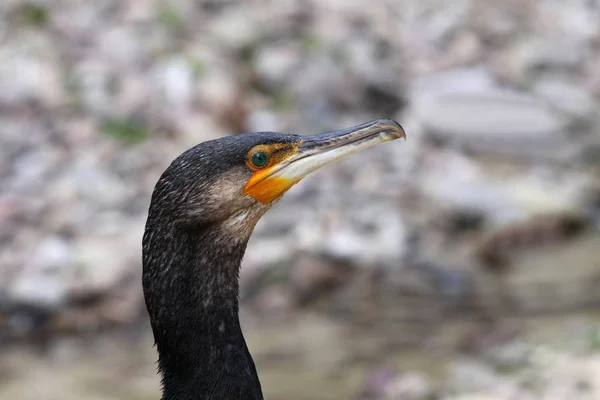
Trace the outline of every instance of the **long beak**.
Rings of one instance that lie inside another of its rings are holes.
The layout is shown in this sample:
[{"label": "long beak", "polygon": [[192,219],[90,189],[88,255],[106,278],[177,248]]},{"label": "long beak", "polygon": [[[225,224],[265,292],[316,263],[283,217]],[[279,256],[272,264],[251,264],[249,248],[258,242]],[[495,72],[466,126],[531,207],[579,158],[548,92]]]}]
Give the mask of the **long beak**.
[{"label": "long beak", "polygon": [[303,142],[300,146],[297,153],[281,164],[280,175],[289,179],[300,179],[312,172],[324,166],[378,144],[388,142],[400,138],[406,139],[405,131],[397,122],[387,119],[380,119],[337,131],[305,137]]},{"label": "long beak", "polygon": [[304,137],[295,154],[259,174],[246,185],[245,192],[264,204],[268,204],[279,197],[308,174],[324,166],[332,163],[349,155],[354,154],[378,144],[388,142],[400,138],[406,139],[405,131],[397,122],[387,119],[379,119],[362,124],[333,132]]}]

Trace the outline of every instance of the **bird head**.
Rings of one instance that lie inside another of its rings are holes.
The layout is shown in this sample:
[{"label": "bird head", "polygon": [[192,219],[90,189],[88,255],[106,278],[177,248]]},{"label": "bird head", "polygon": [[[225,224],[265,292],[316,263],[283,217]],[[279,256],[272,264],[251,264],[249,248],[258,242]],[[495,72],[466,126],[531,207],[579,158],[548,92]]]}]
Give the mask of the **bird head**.
[{"label": "bird head", "polygon": [[238,237],[248,238],[261,216],[293,186],[310,173],[324,166],[377,144],[387,142],[405,136],[403,128],[393,120],[379,119],[360,125],[328,133],[306,136],[268,132],[248,133],[204,142],[183,153],[166,170],[156,185],[149,215],[161,215],[176,223],[191,227],[210,225],[219,225]]}]

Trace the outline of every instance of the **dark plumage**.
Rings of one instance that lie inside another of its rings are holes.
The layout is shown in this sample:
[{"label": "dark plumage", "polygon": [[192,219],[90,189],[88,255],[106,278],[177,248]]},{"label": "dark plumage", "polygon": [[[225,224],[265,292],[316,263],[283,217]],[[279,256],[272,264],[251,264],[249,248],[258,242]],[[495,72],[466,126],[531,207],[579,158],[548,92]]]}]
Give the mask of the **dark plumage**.
[{"label": "dark plumage", "polygon": [[285,191],[309,172],[348,154],[405,135],[398,124],[388,120],[378,120],[361,126],[329,134],[306,137],[276,133],[250,133],[204,142],[185,152],[172,162],[159,179],[153,193],[143,240],[143,290],[159,357],[158,363],[163,383],[163,399],[219,399],[254,400],[263,398],[256,369],[243,337],[238,317],[238,277],[240,264],[253,228],[260,218]]}]

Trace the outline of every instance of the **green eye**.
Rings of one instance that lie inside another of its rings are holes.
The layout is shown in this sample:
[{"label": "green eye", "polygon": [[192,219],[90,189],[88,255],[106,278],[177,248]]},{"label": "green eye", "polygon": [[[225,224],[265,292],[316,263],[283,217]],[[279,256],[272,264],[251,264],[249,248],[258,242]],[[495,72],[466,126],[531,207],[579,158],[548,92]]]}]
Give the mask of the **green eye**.
[{"label": "green eye", "polygon": [[259,151],[252,154],[251,158],[251,162],[254,166],[259,168],[263,167],[268,164],[269,159],[268,155],[265,152]]}]

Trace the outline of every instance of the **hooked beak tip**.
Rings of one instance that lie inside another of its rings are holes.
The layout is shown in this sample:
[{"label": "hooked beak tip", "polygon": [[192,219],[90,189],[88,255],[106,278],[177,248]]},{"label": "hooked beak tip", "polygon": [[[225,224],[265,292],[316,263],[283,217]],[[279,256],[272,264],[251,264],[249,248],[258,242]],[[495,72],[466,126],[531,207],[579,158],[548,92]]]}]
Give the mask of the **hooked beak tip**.
[{"label": "hooked beak tip", "polygon": [[378,119],[366,123],[343,129],[331,132],[304,137],[300,150],[310,153],[322,152],[338,148],[349,147],[356,148],[358,144],[368,144],[368,146],[359,146],[362,148],[370,147],[376,144],[388,142],[400,138],[406,139],[406,135],[405,131],[400,124],[393,120],[389,119]]}]

